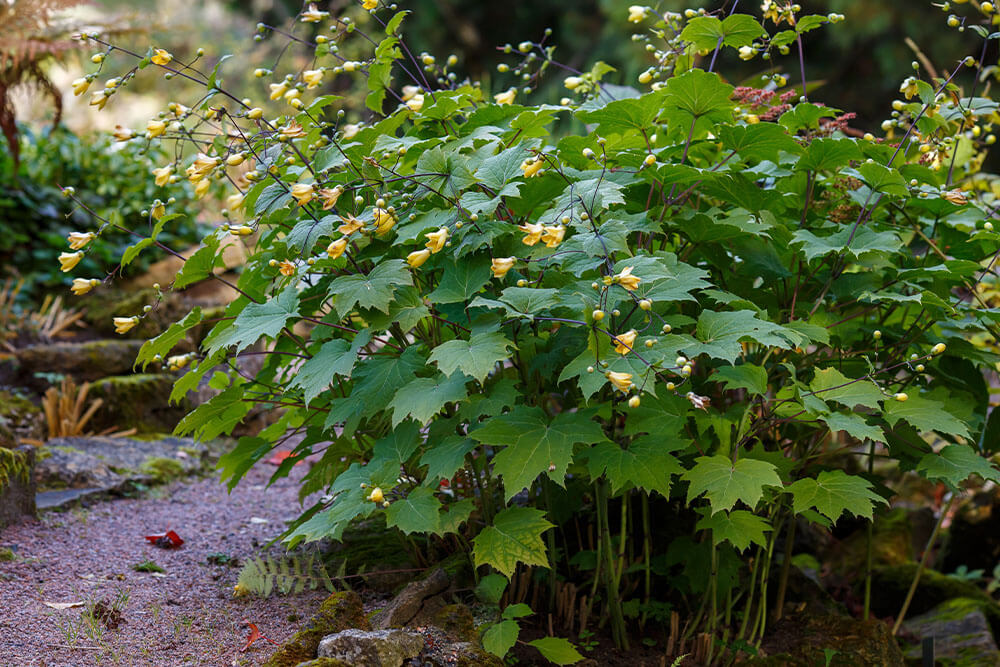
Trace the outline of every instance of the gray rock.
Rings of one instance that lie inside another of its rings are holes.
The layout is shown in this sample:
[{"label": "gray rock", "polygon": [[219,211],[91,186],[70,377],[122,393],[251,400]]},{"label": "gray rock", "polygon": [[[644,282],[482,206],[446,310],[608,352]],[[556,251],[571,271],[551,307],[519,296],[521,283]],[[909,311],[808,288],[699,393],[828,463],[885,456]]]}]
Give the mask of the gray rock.
[{"label": "gray rock", "polygon": [[403,662],[420,654],[424,646],[423,637],[419,634],[397,629],[367,631],[355,629],[349,629],[323,638],[319,644],[318,656],[338,659],[357,667],[399,667]]},{"label": "gray rock", "polygon": [[136,356],[142,344],[142,340],[108,339],[83,342],[62,342],[34,345],[18,349],[15,355],[21,377],[34,385],[39,383],[34,373],[51,373],[55,371],[72,377],[78,381],[89,381],[112,375],[130,373]]},{"label": "gray rock", "polygon": [[35,497],[35,486],[33,470],[36,460],[36,450],[30,446],[24,446],[14,449],[0,448],[0,530],[7,526],[15,524],[26,518],[33,518],[36,512]]},{"label": "gray rock", "polygon": [[[932,636],[935,641],[935,658],[943,664],[1000,664],[1000,653],[983,610],[981,601],[965,598],[954,598],[923,614],[906,621],[902,627],[905,632],[922,640]],[[904,655],[911,660],[919,660],[921,653],[920,644],[907,648]]]},{"label": "gray rock", "polygon": [[37,463],[34,478],[42,490],[95,489],[105,492],[117,490],[132,482],[166,481],[171,477],[195,473],[201,470],[206,449],[204,445],[193,440],[171,437],[154,440],[139,440],[128,438],[88,437],[66,437],[48,440],[45,451],[49,454]]},{"label": "gray rock", "polygon": [[437,568],[426,577],[408,584],[375,618],[373,624],[378,629],[384,629],[403,626],[416,616],[420,610],[424,600],[445,590],[450,584],[450,578],[443,569]]},{"label": "gray rock", "polygon": [[486,651],[476,642],[458,642],[446,646],[442,652],[450,658],[454,657],[453,664],[457,667],[503,667],[504,663],[501,659]]}]

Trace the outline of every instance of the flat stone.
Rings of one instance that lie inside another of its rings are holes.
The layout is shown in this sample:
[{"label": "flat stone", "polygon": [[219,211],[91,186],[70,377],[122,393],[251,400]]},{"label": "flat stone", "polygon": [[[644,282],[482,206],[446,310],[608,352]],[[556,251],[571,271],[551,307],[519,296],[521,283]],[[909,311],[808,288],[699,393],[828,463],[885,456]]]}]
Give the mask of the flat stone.
[{"label": "flat stone", "polygon": [[201,470],[206,449],[204,445],[191,439],[169,437],[154,440],[96,437],[68,437],[51,439],[46,444],[45,451],[49,454],[37,463],[35,470],[35,480],[43,491],[74,489],[96,489],[103,492],[119,490],[128,483],[145,482],[155,479],[161,481],[172,472],[176,476],[195,473]]},{"label": "flat stone", "polygon": [[16,357],[20,376],[34,386],[50,383],[38,380],[35,373],[51,373],[55,370],[62,374],[71,376],[78,381],[89,381],[112,375],[117,375],[130,372],[143,340],[108,339],[83,342],[61,342],[34,345],[16,350]]},{"label": "flat stone", "polygon": [[338,659],[358,667],[399,667],[403,662],[420,654],[424,646],[423,637],[419,634],[397,629],[367,631],[356,629],[349,629],[344,631],[324,637],[319,644],[318,656]]},{"label": "flat stone", "polygon": [[450,578],[442,568],[437,568],[423,579],[408,584],[376,617],[373,626],[378,629],[385,629],[403,626],[416,616],[423,604],[424,600],[445,590],[450,584]]},{"label": "flat stone", "polygon": [[[923,639],[934,637],[935,658],[947,664],[1000,664],[1000,652],[992,634],[989,624],[979,601],[966,598],[958,598],[948,601],[923,614],[906,621],[902,627],[907,634]],[[919,660],[922,654],[920,644],[907,648],[904,655],[911,660]]]},{"label": "flat stone", "polygon": [[15,449],[0,448],[0,529],[35,516],[36,512],[35,495],[35,485],[33,471],[36,460],[35,447],[23,446]]},{"label": "flat stone", "polygon": [[109,489],[99,488],[85,488],[81,489],[69,489],[38,492],[35,496],[37,510],[49,510],[72,506],[79,502],[91,499],[102,499],[109,493]]}]

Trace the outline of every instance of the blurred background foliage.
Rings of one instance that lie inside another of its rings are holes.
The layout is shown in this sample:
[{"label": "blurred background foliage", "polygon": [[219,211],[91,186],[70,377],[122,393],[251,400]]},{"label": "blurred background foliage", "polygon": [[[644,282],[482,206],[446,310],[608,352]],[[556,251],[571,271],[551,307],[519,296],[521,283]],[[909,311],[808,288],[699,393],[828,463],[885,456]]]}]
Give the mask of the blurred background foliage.
[{"label": "blurred background foliage", "polygon": [[[68,282],[55,265],[67,231],[93,228],[80,212],[71,215],[56,186],[72,185],[100,214],[120,216],[127,226],[149,224],[140,213],[158,194],[131,151],[143,148],[114,142],[107,137],[117,124],[140,129],[172,100],[190,104],[201,97],[203,89],[183,80],[166,81],[151,70],[143,71],[101,114],[88,106],[89,94],[73,98],[69,82],[97,68],[89,61],[90,50],[64,49],[41,64],[48,79],[63,93],[62,128],[50,127],[56,110],[43,86],[26,84],[12,90],[13,107],[21,132],[22,165],[16,170],[7,147],[0,156],[0,210],[6,232],[0,242],[1,273],[34,273],[29,285],[48,286]],[[632,41],[627,7],[639,0],[512,0],[503,3],[474,0],[401,0],[400,6],[413,11],[407,22],[407,42],[414,53],[430,52],[442,62],[450,53],[458,56],[457,74],[479,80],[493,93],[521,83],[513,73],[497,73],[498,63],[515,64],[515,55],[503,54],[503,44],[541,40],[547,27],[553,31],[545,43],[556,45],[555,58],[570,68],[583,70],[602,60],[617,68],[604,81],[632,86],[653,60],[642,44]],[[917,48],[938,72],[948,71],[981,40],[945,27],[948,14],[975,11],[969,4],[952,5],[950,13],[925,0],[835,0],[807,3],[806,12],[845,14],[846,22],[808,34],[804,64],[809,81],[820,84],[809,97],[857,114],[850,127],[881,136],[880,124],[888,115],[902,79],[911,74]],[[193,66],[207,73],[223,53],[240,54],[220,69],[226,86],[251,97],[256,105],[266,100],[267,84],[281,75],[308,67],[313,56],[309,48],[285,48],[287,40],[268,31],[255,43],[257,21],[303,36],[315,27],[293,22],[303,3],[298,0],[98,0],[70,9],[67,21],[73,25],[114,27],[115,43],[143,54],[151,44],[168,49],[184,62],[190,61],[200,46],[207,54]],[[769,64],[759,59],[743,62],[728,52],[717,68],[739,85],[776,66],[794,85],[799,79],[796,51]],[[217,222],[219,206],[203,199],[201,211],[191,210],[173,227],[174,240],[182,245],[197,239],[196,221]],[[329,81],[327,91],[346,96],[340,104],[353,122],[367,118],[362,92],[348,76]],[[317,6],[336,15],[350,15],[364,31],[380,29],[356,1],[320,0]],[[557,102],[565,93],[560,72],[551,70],[532,100]],[[110,237],[87,259],[95,272],[120,251],[127,239]],[[112,54],[103,65],[101,80],[120,74],[135,63],[129,56]],[[694,8],[719,9],[720,3],[671,1],[649,4],[662,12]],[[359,40],[349,40],[340,52],[347,57],[367,57]],[[274,68],[276,77],[252,78],[255,67]],[[759,3],[739,3],[739,11],[760,13]],[[988,53],[986,63],[997,63],[997,53]],[[972,80],[958,80],[969,91]],[[980,94],[990,82],[979,84]]]}]

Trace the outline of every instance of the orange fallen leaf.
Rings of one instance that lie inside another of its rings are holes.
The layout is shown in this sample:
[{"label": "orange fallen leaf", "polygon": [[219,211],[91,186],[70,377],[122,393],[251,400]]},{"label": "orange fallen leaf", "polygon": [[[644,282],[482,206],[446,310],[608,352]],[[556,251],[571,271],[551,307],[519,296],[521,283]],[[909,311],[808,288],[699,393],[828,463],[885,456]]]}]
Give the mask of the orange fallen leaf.
[{"label": "orange fallen leaf", "polygon": [[265,636],[258,628],[255,624],[243,619],[242,625],[248,628],[249,632],[246,643],[241,650],[241,652],[247,651],[251,645],[259,639],[263,639],[273,644],[277,645],[279,643]]}]

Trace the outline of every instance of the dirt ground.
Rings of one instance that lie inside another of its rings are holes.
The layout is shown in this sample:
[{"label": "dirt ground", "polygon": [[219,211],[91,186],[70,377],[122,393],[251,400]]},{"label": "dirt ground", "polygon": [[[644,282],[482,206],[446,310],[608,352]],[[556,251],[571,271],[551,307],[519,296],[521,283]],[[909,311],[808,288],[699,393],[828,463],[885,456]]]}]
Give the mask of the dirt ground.
[{"label": "dirt ground", "polygon": [[[239,569],[224,562],[255,555],[299,513],[297,495],[299,471],[265,489],[270,469],[252,470],[230,495],[218,479],[193,480],[158,488],[140,499],[119,499],[65,511],[45,513],[40,521],[7,528],[0,533],[0,547],[10,547],[18,554],[14,562],[0,562],[0,667],[78,667],[97,665],[175,666],[180,665],[261,665],[276,647],[261,640],[242,653],[248,632],[240,626],[243,618],[256,624],[264,634],[282,643],[315,611],[327,594],[325,590],[263,600],[232,596]],[[186,541],[179,549],[161,549],[147,542],[143,536],[173,529]],[[45,603],[104,604],[106,623],[92,621],[81,606],[56,610]],[[164,573],[144,573],[132,568],[148,559],[164,569]]]}]

